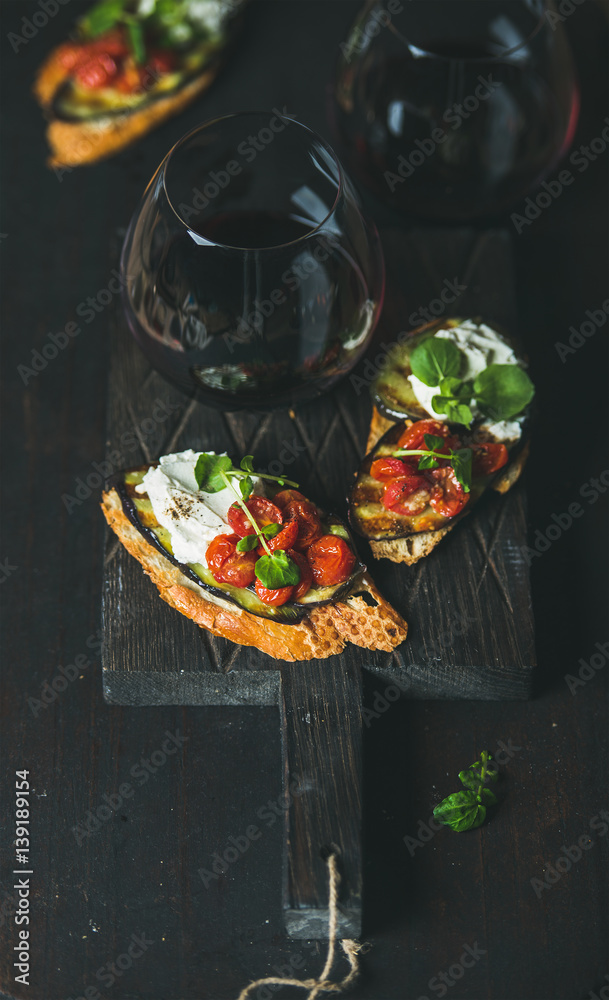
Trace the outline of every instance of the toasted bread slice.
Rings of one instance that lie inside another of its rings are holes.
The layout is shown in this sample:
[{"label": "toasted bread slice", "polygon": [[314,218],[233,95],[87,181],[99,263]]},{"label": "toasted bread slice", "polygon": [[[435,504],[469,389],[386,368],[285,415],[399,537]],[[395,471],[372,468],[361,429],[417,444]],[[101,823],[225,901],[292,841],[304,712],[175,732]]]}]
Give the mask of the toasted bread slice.
[{"label": "toasted bread slice", "polygon": [[62,65],[57,50],[52,52],[39,71],[33,89],[38,100],[50,119],[47,131],[47,139],[52,153],[47,163],[51,167],[70,167],[93,163],[110,156],[131,143],[174,114],[179,112],[210,86],[219,70],[221,61],[216,61],[198,76],[173,93],[156,99],[139,109],[129,110],[119,114],[101,116],[90,121],[74,122],[58,119],[52,115],[52,101],[59,86],[69,74]]},{"label": "toasted bread slice", "polygon": [[336,603],[313,608],[305,618],[295,624],[282,624],[258,617],[234,605],[216,598],[199,587],[149,543],[125,515],[119,494],[113,489],[103,494],[102,510],[109,525],[129,552],[139,561],[165,601],[208,631],[242,645],[253,646],[275,658],[289,661],[319,659],[341,652],[349,642],[366,648],[391,651],[407,637],[407,623],[382,597],[365,572],[352,595]]},{"label": "toasted bread slice", "polygon": [[[431,553],[448,532],[452,530],[461,518],[456,518],[453,523],[435,531],[421,532],[400,538],[380,541],[369,541],[375,559],[386,558],[394,562],[411,565]],[[502,494],[506,493],[518,480],[524,468],[529,452],[529,443],[527,442],[508,463],[491,485],[492,489]],[[375,406],[372,415],[367,445],[367,454],[371,451],[380,439],[395,422],[381,415]]]}]

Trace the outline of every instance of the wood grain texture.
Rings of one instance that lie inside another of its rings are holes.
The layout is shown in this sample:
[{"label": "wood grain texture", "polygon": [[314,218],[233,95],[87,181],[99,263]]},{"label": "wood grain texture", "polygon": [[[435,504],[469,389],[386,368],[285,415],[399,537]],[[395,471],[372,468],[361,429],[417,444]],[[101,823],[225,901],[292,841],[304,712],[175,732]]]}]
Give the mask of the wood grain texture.
[{"label": "wood grain texture", "polygon": [[338,937],[360,937],[362,925],[361,769],[361,719],[362,675],[357,664],[347,658],[347,662],[314,662],[286,665],[282,671],[282,729],[286,760],[289,809],[287,813],[287,864],[284,870],[284,910],[287,930],[291,937],[305,939],[327,936],[328,897],[326,853],[338,850],[341,881],[339,897]]}]

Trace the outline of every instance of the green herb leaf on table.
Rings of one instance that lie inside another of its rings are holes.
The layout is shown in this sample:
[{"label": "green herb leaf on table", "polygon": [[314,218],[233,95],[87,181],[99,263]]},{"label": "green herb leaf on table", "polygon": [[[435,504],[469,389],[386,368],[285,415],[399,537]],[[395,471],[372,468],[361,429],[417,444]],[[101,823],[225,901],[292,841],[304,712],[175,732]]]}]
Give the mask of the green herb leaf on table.
[{"label": "green herb leaf on table", "polygon": [[533,398],[535,391],[534,385],[525,371],[517,365],[509,364],[491,364],[478,375],[474,381],[474,391],[478,405],[485,414],[496,420],[506,420],[519,414]]},{"label": "green herb leaf on table", "polygon": [[486,816],[486,807],[477,801],[476,794],[472,791],[462,791],[451,794],[446,798],[434,809],[433,816],[456,832],[462,832],[482,825]]},{"label": "green herb leaf on table", "polygon": [[222,475],[232,469],[232,460],[227,456],[220,456],[206,453],[202,453],[199,457],[195,466],[194,475],[199,489],[208,493],[215,493],[227,487]]},{"label": "green herb leaf on table", "polygon": [[278,550],[270,556],[263,556],[255,563],[255,574],[265,588],[270,589],[277,589],[287,586],[296,585],[300,580],[300,569],[293,560],[289,558],[283,550]]},{"label": "green herb leaf on table", "polygon": [[440,385],[441,380],[448,377],[458,375],[461,362],[461,353],[459,349],[452,341],[437,337],[431,337],[419,344],[412,352],[410,356],[410,364],[413,375],[426,385],[431,387]]},{"label": "green herb leaf on table", "polygon": [[479,760],[463,771],[459,772],[459,777],[466,790],[453,793],[440,802],[433,810],[433,816],[456,832],[460,832],[481,826],[486,817],[486,806],[497,804],[497,798],[493,791],[485,785],[487,781],[496,781],[499,773],[493,768],[489,768],[490,756],[487,751],[483,751]]}]

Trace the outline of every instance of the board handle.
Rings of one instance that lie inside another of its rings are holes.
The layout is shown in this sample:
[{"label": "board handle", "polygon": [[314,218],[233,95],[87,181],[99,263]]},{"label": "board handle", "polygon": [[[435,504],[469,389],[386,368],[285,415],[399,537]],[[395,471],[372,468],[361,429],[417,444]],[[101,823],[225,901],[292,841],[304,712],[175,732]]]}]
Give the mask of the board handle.
[{"label": "board handle", "polygon": [[283,901],[285,925],[288,935],[295,939],[327,938],[329,925],[327,855],[333,851],[337,856],[341,880],[339,889],[337,937],[358,938],[361,934],[362,878],[361,812],[362,768],[362,739],[361,720],[362,686],[361,669],[354,663],[331,664],[328,660],[289,664],[282,667],[282,696],[280,700],[286,821],[283,881]]}]

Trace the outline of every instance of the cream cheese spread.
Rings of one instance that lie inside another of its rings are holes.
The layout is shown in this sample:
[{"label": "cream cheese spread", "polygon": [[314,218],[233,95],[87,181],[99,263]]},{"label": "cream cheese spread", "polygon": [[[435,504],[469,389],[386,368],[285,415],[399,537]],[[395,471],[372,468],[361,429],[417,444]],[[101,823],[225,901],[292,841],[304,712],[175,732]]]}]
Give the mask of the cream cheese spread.
[{"label": "cream cheese spread", "polygon": [[[452,341],[460,349],[462,357],[462,366],[458,376],[463,380],[472,380],[491,364],[519,364],[518,359],[511,347],[503,340],[497,332],[485,324],[477,324],[469,319],[456,327],[439,330],[434,336]],[[520,438],[522,418],[518,418],[508,421],[482,424],[480,428],[494,438],[504,442],[516,441]],[[442,421],[443,417],[435,412],[432,405],[432,398],[439,393],[438,387],[430,387],[410,373],[409,380],[417,400],[430,416]],[[474,400],[470,404],[474,420],[482,415]]]},{"label": "cream cheese spread", "polygon": [[[233,532],[228,523],[228,510],[236,500],[235,491],[229,487],[215,493],[208,493],[198,489],[194,471],[200,452],[189,450],[160,457],[158,466],[149,469],[136,491],[148,494],[157,522],[169,531],[173,553],[176,559],[186,564],[199,563],[206,566],[205,553],[210,542],[216,535]],[[263,494],[262,480],[253,476],[254,492]]]}]

